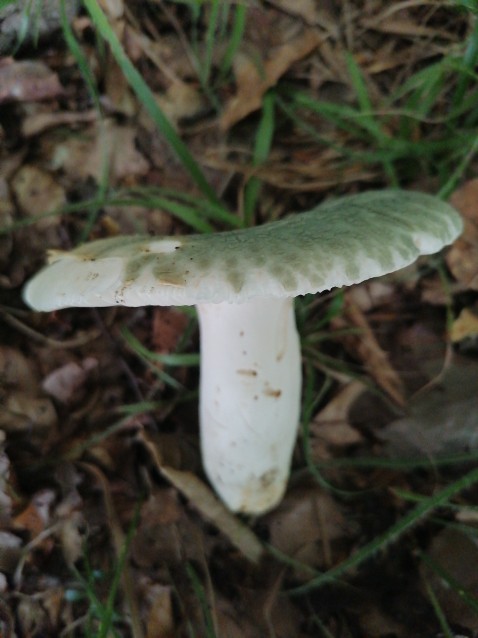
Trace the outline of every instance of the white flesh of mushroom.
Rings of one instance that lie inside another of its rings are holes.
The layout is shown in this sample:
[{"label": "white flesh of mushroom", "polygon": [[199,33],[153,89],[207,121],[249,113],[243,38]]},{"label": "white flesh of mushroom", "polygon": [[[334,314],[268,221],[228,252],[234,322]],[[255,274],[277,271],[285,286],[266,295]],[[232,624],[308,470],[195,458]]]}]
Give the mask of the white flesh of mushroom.
[{"label": "white flesh of mushroom", "polygon": [[296,327],[292,298],[278,299],[260,299],[241,304],[202,304],[198,306],[200,322],[201,349],[200,416],[203,463],[210,480],[221,497],[233,511],[260,513],[267,511],[279,502],[285,489],[289,473],[291,458],[299,422],[301,383],[300,343]]}]

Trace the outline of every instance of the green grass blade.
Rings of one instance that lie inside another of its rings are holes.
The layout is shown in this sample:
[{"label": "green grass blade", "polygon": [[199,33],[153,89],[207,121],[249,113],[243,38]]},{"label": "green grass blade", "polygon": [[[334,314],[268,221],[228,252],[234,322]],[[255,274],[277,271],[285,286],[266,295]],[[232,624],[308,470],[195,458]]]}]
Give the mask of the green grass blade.
[{"label": "green grass blade", "polygon": [[125,342],[131,349],[159,379],[165,384],[176,390],[184,390],[183,385],[167,372],[159,367],[158,363],[165,366],[174,367],[195,367],[199,366],[200,355],[196,353],[175,353],[163,355],[164,354],[154,353],[147,349],[126,327],[121,330],[121,335]]},{"label": "green grass blade", "polygon": [[346,63],[349,76],[356,94],[361,114],[363,118],[362,125],[374,136],[377,141],[381,143],[389,139],[380,126],[376,117],[373,112],[373,105],[368,93],[367,87],[359,67],[350,53],[346,53]]},{"label": "green grass blade", "polygon": [[216,638],[216,634],[214,626],[214,623],[211,611],[211,607],[208,601],[202,584],[191,563],[189,561],[186,565],[186,570],[195,594],[199,602],[203,615],[205,626],[205,634],[206,638]]},{"label": "green grass blade", "polygon": [[446,619],[445,615],[436,595],[428,580],[424,579],[425,588],[429,599],[434,611],[440,626],[441,630],[443,633],[444,638],[454,638],[455,634],[452,631]]},{"label": "green grass blade", "polygon": [[112,627],[115,614],[114,607],[119,588],[128,557],[130,547],[139,523],[139,507],[136,507],[135,515],[130,525],[122,548],[113,574],[113,578],[111,582],[103,616],[98,633],[98,638],[109,638]]},{"label": "green grass blade", "polygon": [[205,38],[205,53],[202,62],[199,66],[200,72],[201,82],[203,86],[207,86],[209,83],[212,67],[212,62],[216,40],[216,35],[218,28],[221,4],[220,0],[210,0],[209,3],[210,7],[210,11]]},{"label": "green grass blade", "polygon": [[200,355],[196,353],[180,353],[166,354],[156,353],[149,350],[140,342],[136,338],[127,328],[122,328],[121,333],[126,342],[139,354],[150,360],[167,366],[176,367],[198,367],[200,360]]},{"label": "green grass blade", "polygon": [[60,7],[60,17],[63,34],[66,43],[75,60],[86,85],[89,93],[98,112],[101,113],[101,107],[99,95],[97,89],[95,77],[91,70],[87,60],[74,34],[67,17],[65,5],[67,0],[61,0]]},{"label": "green grass blade", "polygon": [[438,507],[444,505],[454,496],[478,482],[478,469],[475,469],[436,494],[420,503],[385,532],[364,546],[347,559],[335,567],[308,582],[304,585],[291,590],[291,595],[302,595],[318,588],[341,577],[350,570],[357,567],[365,561],[394,542],[412,527]]},{"label": "green grass blade", "polygon": [[465,146],[465,152],[458,164],[439,191],[438,196],[444,199],[447,199],[454,192],[466,169],[478,152],[478,136],[476,133],[472,139],[471,144]]},{"label": "green grass blade", "polygon": [[[255,143],[253,157],[253,166],[257,167],[264,163],[269,155],[273,137],[275,125],[275,95],[272,91],[267,93],[264,97],[261,117],[255,139]],[[244,195],[244,211],[245,225],[249,226],[253,224],[254,213],[256,209],[261,187],[261,180],[253,175],[246,184]]]},{"label": "green grass blade", "polygon": [[102,37],[107,41],[116,60],[129,84],[155,123],[158,129],[164,136],[191,177],[206,197],[212,201],[218,203],[216,194],[204,176],[199,166],[187,147],[178,135],[168,119],[158,105],[152,92],[126,54],[119,40],[109,24],[107,18],[99,6],[96,0],[83,0],[92,20]]},{"label": "green grass blade", "polygon": [[[462,61],[467,70],[473,71],[478,61],[478,20],[475,20],[474,27],[467,44]],[[452,101],[452,105],[455,106],[459,105],[463,100],[471,78],[468,73],[463,72],[458,75],[457,87],[456,86]]]},{"label": "green grass blade", "polygon": [[198,215],[196,210],[190,206],[186,205],[163,198],[156,198],[155,202],[156,206],[163,208],[169,213],[181,220],[196,230],[202,233],[210,233],[214,231],[214,227],[204,219]]},{"label": "green grass blade", "polygon": [[144,205],[151,208],[155,206],[154,201],[155,196],[164,197],[173,200],[178,200],[190,206],[191,210],[196,210],[202,217],[223,223],[232,228],[239,228],[243,226],[242,220],[236,214],[232,213],[220,204],[216,204],[209,201],[198,198],[198,196],[168,188],[146,187],[135,187],[117,191],[119,198],[124,193],[126,197],[130,196],[136,203],[144,202]]},{"label": "green grass blade", "polygon": [[219,66],[219,77],[220,81],[227,77],[232,67],[235,56],[243,38],[245,27],[247,8],[245,4],[237,4],[234,11],[233,24],[231,33],[229,34],[227,48]]},{"label": "green grass blade", "polygon": [[438,563],[430,556],[424,552],[420,552],[420,557],[423,563],[437,574],[441,580],[445,582],[450,589],[454,591],[477,615],[478,613],[478,600],[475,594],[465,589],[461,583],[454,578]]}]

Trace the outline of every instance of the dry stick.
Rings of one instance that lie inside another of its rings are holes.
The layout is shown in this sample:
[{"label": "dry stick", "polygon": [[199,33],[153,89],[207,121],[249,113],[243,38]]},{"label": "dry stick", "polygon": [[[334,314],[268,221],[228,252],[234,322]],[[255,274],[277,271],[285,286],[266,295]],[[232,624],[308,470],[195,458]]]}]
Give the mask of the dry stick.
[{"label": "dry stick", "polygon": [[6,323],[23,334],[37,342],[55,349],[70,349],[83,346],[100,337],[102,333],[99,329],[94,329],[79,337],[63,341],[58,340],[47,337],[28,326],[8,312],[0,308],[0,318]]}]

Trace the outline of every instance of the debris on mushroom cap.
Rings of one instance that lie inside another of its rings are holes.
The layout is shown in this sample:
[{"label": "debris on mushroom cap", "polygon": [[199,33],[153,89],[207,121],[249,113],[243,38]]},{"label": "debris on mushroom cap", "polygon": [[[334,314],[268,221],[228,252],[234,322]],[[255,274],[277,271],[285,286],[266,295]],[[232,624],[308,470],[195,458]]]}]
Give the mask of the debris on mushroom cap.
[{"label": "debris on mushroom cap", "polygon": [[462,222],[458,213],[447,203],[427,194],[394,190],[368,192],[327,201],[309,212],[298,214],[254,228],[212,234],[162,238],[146,236],[117,237],[88,243],[69,253],[56,253],[46,267],[30,281],[25,290],[25,301],[34,309],[46,311],[67,307],[123,305],[130,306],[159,305],[193,305],[198,303],[243,302],[259,297],[290,297],[356,283],[397,270],[413,262],[419,255],[434,253],[455,239],[462,231]]}]

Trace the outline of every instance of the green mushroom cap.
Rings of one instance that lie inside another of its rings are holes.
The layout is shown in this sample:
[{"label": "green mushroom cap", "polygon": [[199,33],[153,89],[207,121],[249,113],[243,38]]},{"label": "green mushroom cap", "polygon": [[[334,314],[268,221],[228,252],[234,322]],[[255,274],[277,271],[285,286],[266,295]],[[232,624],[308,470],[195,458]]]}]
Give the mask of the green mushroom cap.
[{"label": "green mushroom cap", "polygon": [[163,237],[139,236],[122,236],[88,243],[70,252],[52,254],[48,265],[35,276],[25,288],[24,299],[34,309],[46,311],[68,307],[171,305],[188,305],[225,302],[240,303],[260,297],[289,297],[352,284],[397,270],[413,262],[419,255],[434,253],[455,239],[462,231],[462,219],[451,206],[435,197],[421,193],[396,190],[368,192],[327,201],[308,212],[292,215],[282,220],[256,227],[213,234]]}]

